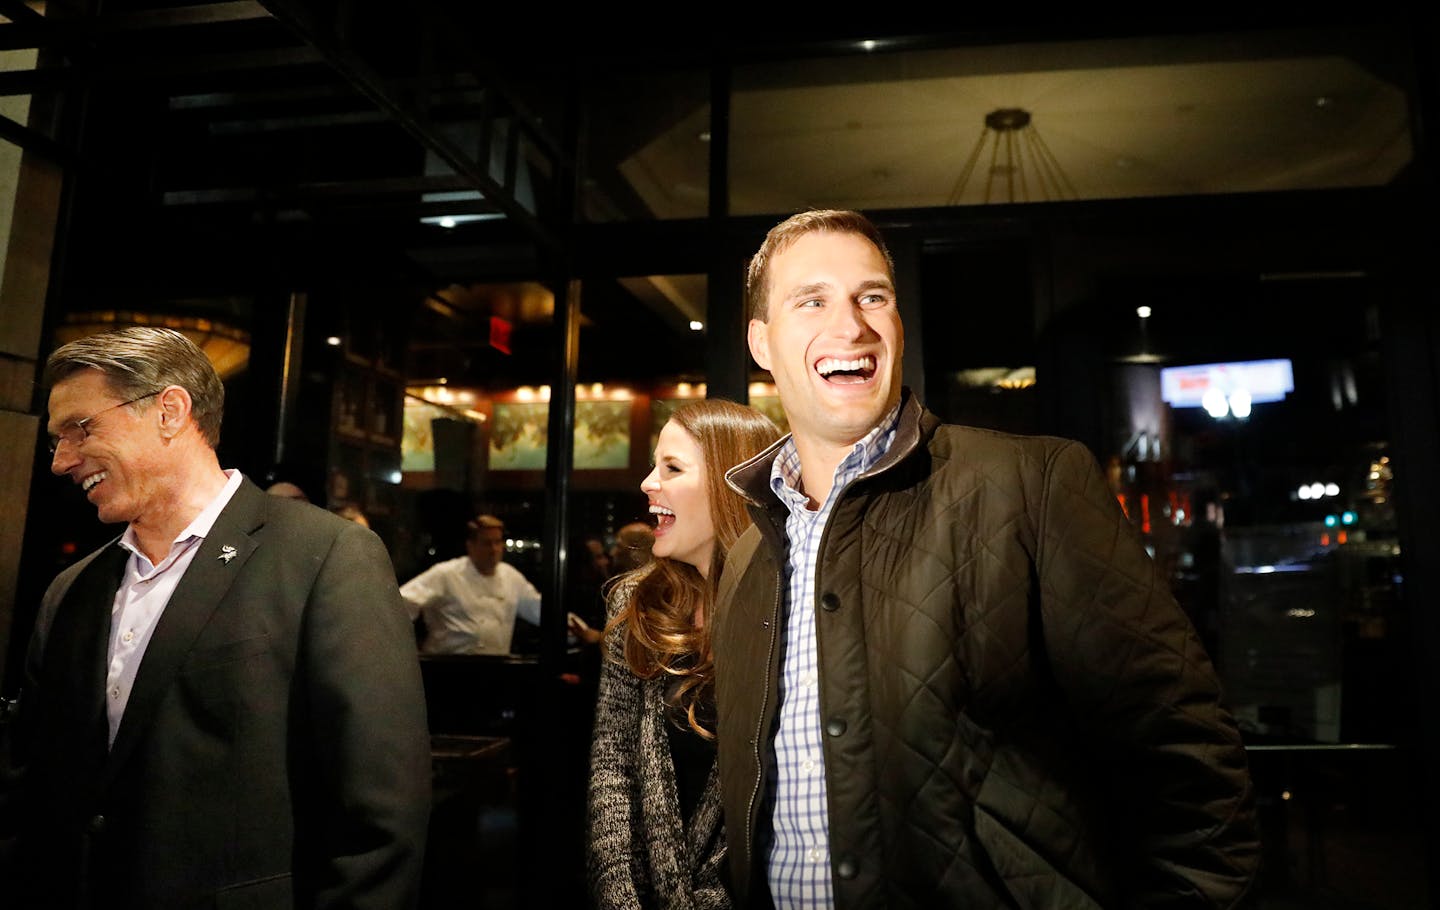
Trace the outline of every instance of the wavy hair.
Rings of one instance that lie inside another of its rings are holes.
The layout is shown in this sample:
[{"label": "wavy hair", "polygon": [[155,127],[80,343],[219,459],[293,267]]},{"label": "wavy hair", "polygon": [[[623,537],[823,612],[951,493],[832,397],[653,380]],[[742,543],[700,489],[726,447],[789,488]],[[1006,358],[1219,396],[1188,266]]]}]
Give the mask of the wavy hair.
[{"label": "wavy hair", "polygon": [[[714,738],[696,711],[711,702],[713,690],[714,662],[709,628],[719,577],[729,550],[752,521],[740,496],[725,483],[724,471],[758,453],[781,436],[773,421],[754,409],[721,398],[691,402],[677,409],[669,419],[696,441],[701,452],[707,500],[716,541],[706,576],[686,562],[655,556],[648,564],[616,579],[613,588],[625,599],[606,629],[606,635],[623,634],[622,656],[629,670],[641,679],[679,678],[674,720],[683,718],[701,737]],[[697,611],[703,619],[699,626],[693,621]]]}]

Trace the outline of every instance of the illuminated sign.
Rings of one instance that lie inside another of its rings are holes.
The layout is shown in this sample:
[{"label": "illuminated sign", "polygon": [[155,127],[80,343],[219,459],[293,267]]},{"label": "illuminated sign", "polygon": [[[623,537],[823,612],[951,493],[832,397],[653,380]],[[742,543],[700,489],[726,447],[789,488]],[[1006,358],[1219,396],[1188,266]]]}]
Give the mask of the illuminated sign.
[{"label": "illuminated sign", "polygon": [[1164,401],[1176,408],[1201,407],[1208,392],[1213,398],[1217,392],[1228,400],[1237,393],[1248,394],[1250,403],[1280,402],[1294,387],[1292,363],[1288,358],[1256,361],[1219,363],[1161,368],[1161,396]]}]

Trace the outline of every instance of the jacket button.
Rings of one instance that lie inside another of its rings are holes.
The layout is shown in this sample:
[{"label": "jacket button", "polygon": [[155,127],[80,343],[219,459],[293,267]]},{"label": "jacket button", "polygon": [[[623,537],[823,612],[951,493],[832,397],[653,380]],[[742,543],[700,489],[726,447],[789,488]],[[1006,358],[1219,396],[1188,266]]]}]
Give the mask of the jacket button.
[{"label": "jacket button", "polygon": [[839,860],[836,867],[836,873],[841,879],[850,880],[855,878],[858,873],[858,863],[852,858],[846,857]]},{"label": "jacket button", "polygon": [[93,816],[88,820],[87,827],[88,832],[94,834],[99,834],[103,832],[106,826],[106,818],[102,815],[98,814]]},{"label": "jacket button", "polygon": [[826,731],[830,736],[835,737],[843,735],[848,727],[845,720],[839,717],[833,717],[826,723]]},{"label": "jacket button", "polygon": [[821,596],[821,605],[824,610],[832,612],[838,609],[840,605],[840,600],[837,594],[833,592],[827,592]]}]

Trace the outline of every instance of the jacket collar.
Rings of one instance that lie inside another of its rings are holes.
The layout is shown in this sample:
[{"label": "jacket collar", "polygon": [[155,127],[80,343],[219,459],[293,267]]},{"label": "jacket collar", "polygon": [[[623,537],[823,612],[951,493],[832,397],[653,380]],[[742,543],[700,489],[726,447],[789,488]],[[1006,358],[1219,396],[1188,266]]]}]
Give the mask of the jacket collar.
[{"label": "jacket collar", "polygon": [[[888,470],[905,459],[918,448],[922,441],[930,436],[939,423],[938,418],[928,412],[909,388],[903,387],[895,437],[886,453],[876,464],[857,479],[869,478]],[[756,455],[726,472],[726,483],[750,503],[759,506],[773,504],[776,500],[769,486],[772,465],[780,449],[790,439],[788,434]]]}]

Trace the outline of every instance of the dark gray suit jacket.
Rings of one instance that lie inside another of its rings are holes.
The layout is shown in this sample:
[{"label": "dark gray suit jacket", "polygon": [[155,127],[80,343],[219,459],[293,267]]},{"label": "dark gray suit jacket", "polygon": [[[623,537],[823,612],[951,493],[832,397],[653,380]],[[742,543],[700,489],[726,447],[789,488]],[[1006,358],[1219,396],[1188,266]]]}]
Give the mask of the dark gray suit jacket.
[{"label": "dark gray suit jacket", "polygon": [[27,898],[32,906],[129,908],[247,907],[405,908],[417,900],[429,804],[429,744],[415,643],[387,552],[374,533],[313,506],[267,495],[246,479],[222,512],[160,617],[144,656],[112,748],[106,751],[105,681],[110,610],[127,554],[115,541],[61,573],[44,596],[28,658],[18,741],[23,764],[21,853]]}]

